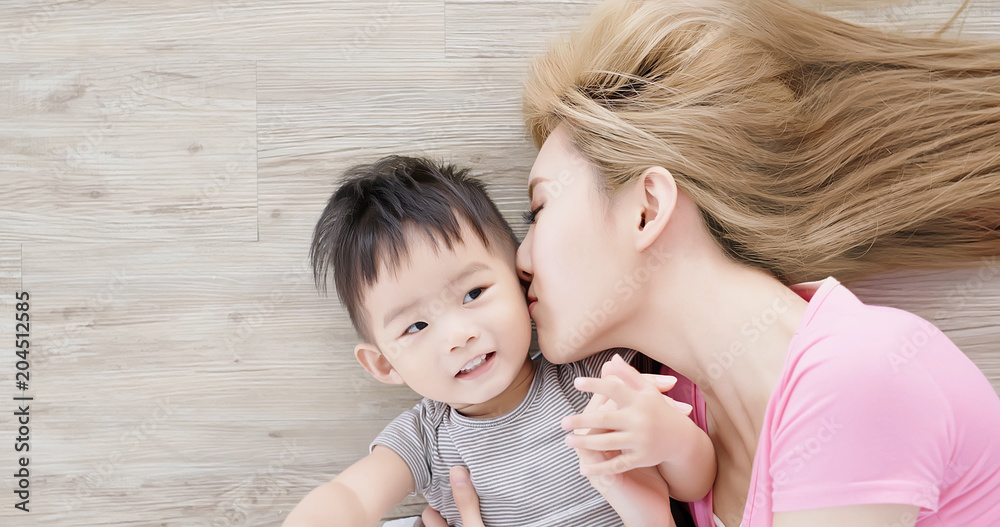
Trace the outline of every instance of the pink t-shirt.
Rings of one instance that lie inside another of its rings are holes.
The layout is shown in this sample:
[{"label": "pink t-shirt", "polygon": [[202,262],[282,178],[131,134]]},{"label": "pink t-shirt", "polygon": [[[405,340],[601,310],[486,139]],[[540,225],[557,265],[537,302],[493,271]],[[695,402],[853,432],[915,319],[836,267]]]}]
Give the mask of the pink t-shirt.
[{"label": "pink t-shirt", "polygon": [[[937,328],[917,315],[892,307],[866,305],[832,277],[821,281],[794,285],[790,288],[810,303],[789,345],[781,378],[768,403],[753,465],[750,488],[741,526],[764,527],[772,524],[773,512],[863,504],[891,503],[919,506],[916,526],[1000,526],[1000,399],[981,371]],[[695,386],[683,378],[669,395],[693,405],[692,419],[706,429],[705,403]],[[697,527],[714,527],[710,494],[691,506]]]}]

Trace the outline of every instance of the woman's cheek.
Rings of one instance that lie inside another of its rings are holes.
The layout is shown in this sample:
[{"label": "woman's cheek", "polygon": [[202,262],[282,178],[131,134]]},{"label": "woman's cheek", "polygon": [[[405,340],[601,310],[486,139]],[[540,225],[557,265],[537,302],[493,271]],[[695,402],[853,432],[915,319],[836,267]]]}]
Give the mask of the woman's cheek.
[{"label": "woman's cheek", "polygon": [[535,267],[536,279],[540,278],[543,283],[548,281],[556,276],[561,266],[564,266],[565,262],[560,260],[559,255],[565,251],[566,249],[559,237],[548,237],[543,235],[542,237],[536,237],[534,246],[533,263]]}]

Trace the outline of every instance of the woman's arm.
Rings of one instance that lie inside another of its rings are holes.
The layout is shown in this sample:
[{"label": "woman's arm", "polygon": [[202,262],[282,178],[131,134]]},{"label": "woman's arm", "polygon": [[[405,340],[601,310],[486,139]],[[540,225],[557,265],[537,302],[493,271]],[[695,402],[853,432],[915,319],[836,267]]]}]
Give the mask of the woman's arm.
[{"label": "woman's arm", "polygon": [[873,504],[836,507],[801,511],[775,512],[773,518],[773,527],[838,527],[848,525],[854,527],[914,527],[919,510],[918,506],[893,504]]},{"label": "woman's arm", "polygon": [[352,465],[331,481],[315,488],[295,507],[283,523],[282,527],[322,527],[331,526],[366,527],[375,526],[385,513],[413,491],[415,483],[411,471],[402,458],[392,450],[377,444],[371,454]]}]

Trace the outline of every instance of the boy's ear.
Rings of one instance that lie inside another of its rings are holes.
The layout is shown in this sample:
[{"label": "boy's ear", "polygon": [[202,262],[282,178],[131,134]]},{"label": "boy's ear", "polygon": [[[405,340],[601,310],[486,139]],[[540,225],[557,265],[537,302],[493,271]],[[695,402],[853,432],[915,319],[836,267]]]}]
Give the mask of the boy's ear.
[{"label": "boy's ear", "polygon": [[374,344],[365,342],[356,345],[354,352],[358,361],[370,375],[380,382],[387,384],[405,384],[403,379],[385,357]]}]

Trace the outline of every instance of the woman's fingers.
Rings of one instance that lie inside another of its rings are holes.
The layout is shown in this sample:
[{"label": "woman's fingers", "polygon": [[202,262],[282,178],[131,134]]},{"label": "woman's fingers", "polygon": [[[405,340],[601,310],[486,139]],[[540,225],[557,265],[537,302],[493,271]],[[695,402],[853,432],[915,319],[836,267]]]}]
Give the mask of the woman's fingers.
[{"label": "woman's fingers", "polygon": [[421,520],[424,526],[425,527],[450,527],[441,515],[434,509],[428,505],[424,510],[421,516]]},{"label": "woman's fingers", "polygon": [[481,515],[478,496],[472,484],[470,475],[466,467],[456,466],[450,469],[449,475],[454,499],[465,527],[485,527]]}]

